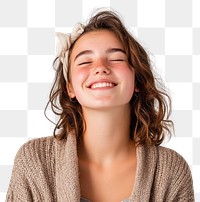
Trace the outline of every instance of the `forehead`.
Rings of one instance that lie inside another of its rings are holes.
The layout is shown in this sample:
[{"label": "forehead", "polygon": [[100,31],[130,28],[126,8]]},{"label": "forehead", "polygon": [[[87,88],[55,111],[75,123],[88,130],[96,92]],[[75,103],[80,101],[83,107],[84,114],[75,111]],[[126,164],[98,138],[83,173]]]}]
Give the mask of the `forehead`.
[{"label": "forehead", "polygon": [[91,49],[89,50],[98,49],[116,48],[120,48],[123,49],[123,45],[116,35],[111,31],[107,30],[99,30],[97,31],[93,31],[85,33],[75,42],[71,55],[73,56],[74,52],[77,52],[82,51],[85,49]]}]

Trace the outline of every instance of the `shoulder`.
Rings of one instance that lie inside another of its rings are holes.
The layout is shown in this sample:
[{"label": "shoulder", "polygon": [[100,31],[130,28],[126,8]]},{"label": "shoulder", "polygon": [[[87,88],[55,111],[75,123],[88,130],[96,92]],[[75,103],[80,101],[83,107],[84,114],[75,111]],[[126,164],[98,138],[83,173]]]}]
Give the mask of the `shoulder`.
[{"label": "shoulder", "polygon": [[173,150],[162,146],[142,146],[140,149],[140,157],[142,157],[142,161],[143,169],[147,169],[146,167],[152,168],[149,170],[154,170],[153,175],[154,176],[162,181],[162,183],[167,181],[173,184],[174,183],[175,184],[179,183],[180,187],[182,183],[182,185],[185,186],[184,184],[192,184],[192,177],[190,168],[186,160],[180,154]]},{"label": "shoulder", "polygon": [[[18,201],[42,201],[42,197],[45,196],[47,199],[47,201],[51,201],[50,197],[54,198],[55,176],[55,139],[52,135],[52,137],[46,137],[38,138],[30,140],[21,146],[16,155],[13,167],[12,174],[8,191],[7,196],[7,200],[10,201],[14,198]],[[48,186],[50,182],[51,186]]]},{"label": "shoulder", "polygon": [[[158,161],[157,165],[159,171],[157,172],[160,174],[156,175],[159,177],[156,179],[162,179],[162,184],[166,180],[167,180],[169,187],[168,185],[169,193],[169,198],[175,198],[175,201],[194,201],[194,197],[193,182],[191,171],[189,166],[186,160],[180,154],[175,151],[171,149],[160,146],[159,146],[157,147],[156,147],[158,155]],[[163,180],[162,175],[166,177]]]},{"label": "shoulder", "polygon": [[52,149],[52,148],[54,145],[54,141],[55,141],[53,136],[47,136],[49,137],[44,137],[32,139],[23,144],[20,148],[18,152],[19,153],[21,153],[27,151],[32,152],[33,150],[33,152],[37,151],[39,152],[41,150]]},{"label": "shoulder", "polygon": [[174,180],[175,181],[177,181],[190,184],[192,183],[192,176],[191,171],[189,165],[183,156],[177,152],[169,148],[159,146],[157,147],[156,147],[158,155],[158,159],[159,159],[158,163],[159,167],[166,171]]},{"label": "shoulder", "polygon": [[46,159],[51,158],[54,151],[55,138],[53,136],[49,136],[47,137],[37,138],[30,140],[22,145],[19,149],[16,155],[15,160],[15,164],[21,163],[23,164],[30,165],[37,161],[37,162],[41,162],[44,160],[48,160]]},{"label": "shoulder", "polygon": [[168,195],[172,195],[169,197],[176,197],[176,201],[180,201],[184,199],[193,199],[193,183],[191,171],[189,166],[187,162],[182,155],[181,155],[177,152],[171,149],[165,147],[159,146],[156,147],[157,153],[157,162],[156,179],[159,181],[160,178],[160,183],[165,184],[169,191],[171,190],[170,194]]},{"label": "shoulder", "polygon": [[164,166],[176,167],[177,166],[189,167],[187,162],[186,161],[183,157],[182,155],[181,155],[177,152],[169,148],[161,146],[143,146],[140,148],[140,152],[143,157],[147,160],[149,159],[152,162],[153,159],[156,163],[157,164],[161,164]]},{"label": "shoulder", "polygon": [[151,175],[153,184],[153,189],[157,191],[157,194],[154,195],[154,197],[161,197],[161,195],[167,199],[169,199],[164,201],[193,201],[194,194],[193,189],[193,182],[191,173],[190,168],[188,164],[184,158],[180,154],[173,150],[162,146],[154,146],[148,147],[143,146],[140,150],[143,157],[143,162],[142,164],[146,172],[147,168],[145,167],[149,167],[149,175]]},{"label": "shoulder", "polygon": [[166,167],[170,167],[172,169],[180,169],[181,167],[181,171],[184,171],[189,169],[189,166],[187,162],[182,155],[181,155],[177,152],[169,148],[167,148],[162,146],[158,146],[156,147],[155,147],[158,158],[158,164],[161,164]]},{"label": "shoulder", "polygon": [[184,162],[186,162],[182,155],[179,154],[179,153],[172,149],[166,147],[160,146],[156,146],[155,148],[157,152],[157,153],[161,160],[163,159],[161,158],[170,158],[170,160],[180,160]]},{"label": "shoulder", "polygon": [[45,175],[48,175],[51,179],[55,170],[55,151],[54,147],[55,143],[54,137],[41,137],[43,138],[38,138],[30,140],[21,146],[17,153],[15,157],[12,174],[13,181],[14,179],[15,183],[17,179],[19,181],[23,180],[32,181],[40,181],[40,179],[46,179]]},{"label": "shoulder", "polygon": [[[189,178],[191,178],[190,169],[188,164],[184,157],[177,152],[169,148],[161,146],[155,146],[151,148],[148,149],[154,151],[150,152],[149,153],[155,156],[157,168],[158,171],[164,173],[162,172],[166,172],[169,177],[170,175],[174,177],[175,175],[178,176],[183,175],[183,176],[187,174]],[[151,158],[153,158],[152,156]]]}]

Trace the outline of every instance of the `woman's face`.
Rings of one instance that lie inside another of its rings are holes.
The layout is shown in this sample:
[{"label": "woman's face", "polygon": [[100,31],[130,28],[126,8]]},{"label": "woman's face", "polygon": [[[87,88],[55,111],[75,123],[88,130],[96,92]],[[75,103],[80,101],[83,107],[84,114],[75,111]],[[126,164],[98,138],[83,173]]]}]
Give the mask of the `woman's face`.
[{"label": "woman's face", "polygon": [[134,92],[135,76],[134,69],[129,66],[126,54],[125,54],[123,45],[118,39],[113,32],[106,30],[100,30],[98,31],[94,31],[83,34],[75,43],[70,57],[70,82],[67,86],[68,92],[71,97],[75,97],[82,106],[82,108],[99,109],[106,109],[110,108],[129,104],[131,98]]}]

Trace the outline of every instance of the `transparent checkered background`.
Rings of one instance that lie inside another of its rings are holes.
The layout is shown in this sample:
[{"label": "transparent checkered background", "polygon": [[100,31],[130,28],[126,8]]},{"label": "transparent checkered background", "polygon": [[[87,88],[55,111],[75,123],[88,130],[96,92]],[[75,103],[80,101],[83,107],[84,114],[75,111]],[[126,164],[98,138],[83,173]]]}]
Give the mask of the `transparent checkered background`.
[{"label": "transparent checkered background", "polygon": [[[14,157],[19,147],[29,139],[51,135],[54,127],[44,116],[43,111],[47,102],[52,81],[54,77],[54,71],[52,68],[52,64],[55,54],[55,31],[67,32],[71,32],[72,28],[76,22],[84,22],[91,13],[94,8],[103,7],[111,7],[119,12],[123,18],[126,26],[130,28],[135,36],[149,52],[156,67],[156,71],[161,75],[167,86],[170,90],[173,102],[173,109],[172,118],[175,122],[176,136],[172,138],[170,142],[164,145],[178,151],[187,161],[191,167],[193,177],[196,201],[200,201],[200,0],[131,0],[133,1],[125,0],[75,0],[71,1],[61,0],[8,0],[4,1],[0,1],[0,201],[5,201],[6,192],[11,175]],[[48,110],[49,117],[54,119],[54,115]]]}]

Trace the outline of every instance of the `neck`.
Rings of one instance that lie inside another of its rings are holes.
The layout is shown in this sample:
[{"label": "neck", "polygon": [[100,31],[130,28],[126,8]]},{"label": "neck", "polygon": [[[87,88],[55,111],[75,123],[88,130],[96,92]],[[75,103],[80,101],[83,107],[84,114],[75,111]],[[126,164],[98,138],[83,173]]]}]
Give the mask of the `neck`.
[{"label": "neck", "polygon": [[83,159],[86,161],[94,163],[100,165],[106,165],[110,164],[115,161],[119,161],[126,157],[130,150],[133,146],[133,141],[130,140],[130,105],[125,106],[109,110],[101,111],[94,110],[88,109],[83,109],[83,112],[86,123],[86,129],[83,135],[82,140],[79,144],[79,158]]}]

